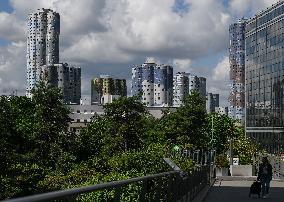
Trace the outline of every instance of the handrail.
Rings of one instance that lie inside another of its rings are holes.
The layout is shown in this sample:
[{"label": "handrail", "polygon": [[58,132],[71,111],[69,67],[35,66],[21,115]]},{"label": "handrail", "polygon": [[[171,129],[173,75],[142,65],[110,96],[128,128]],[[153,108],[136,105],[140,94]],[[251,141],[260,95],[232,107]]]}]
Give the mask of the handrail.
[{"label": "handrail", "polygon": [[71,196],[74,198],[81,194],[87,193],[104,189],[108,189],[118,187],[137,182],[142,181],[152,180],[153,179],[176,174],[180,173],[177,171],[169,171],[171,172],[166,172],[157,174],[149,175],[125,180],[109,182],[84,187],[76,188],[65,190],[50,192],[36,195],[19,198],[13,199],[5,200],[5,202],[34,202],[45,201],[49,201],[57,199],[67,198]]}]

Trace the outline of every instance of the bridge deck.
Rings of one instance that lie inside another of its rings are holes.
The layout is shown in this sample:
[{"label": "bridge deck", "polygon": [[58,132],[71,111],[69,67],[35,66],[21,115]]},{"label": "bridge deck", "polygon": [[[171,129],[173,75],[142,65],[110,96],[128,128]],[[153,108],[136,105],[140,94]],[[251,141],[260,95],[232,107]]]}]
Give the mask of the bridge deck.
[{"label": "bridge deck", "polygon": [[[253,182],[253,179],[246,180],[242,180],[238,179],[236,180],[229,181],[225,180],[217,180],[214,185],[209,192],[204,202],[252,202],[263,201],[264,199],[260,198],[259,197],[255,195],[250,198],[249,199],[248,193],[249,195],[249,188]],[[283,202],[284,200],[284,182],[275,180],[271,182],[270,197],[264,200],[268,201],[279,202]]]}]

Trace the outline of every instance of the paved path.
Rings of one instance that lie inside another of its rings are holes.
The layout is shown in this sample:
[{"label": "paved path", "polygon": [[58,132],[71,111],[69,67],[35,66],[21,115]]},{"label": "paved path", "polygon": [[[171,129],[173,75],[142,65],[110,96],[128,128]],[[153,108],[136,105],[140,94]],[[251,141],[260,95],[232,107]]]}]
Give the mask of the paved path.
[{"label": "paved path", "polygon": [[259,199],[257,195],[255,195],[250,198],[248,196],[249,192],[249,188],[253,182],[252,180],[242,180],[238,179],[237,181],[225,181],[217,180],[214,185],[210,190],[204,202],[252,202],[263,201],[280,202],[284,202],[284,182],[276,181],[272,181],[271,184],[270,194],[269,198],[265,199],[260,198]]}]

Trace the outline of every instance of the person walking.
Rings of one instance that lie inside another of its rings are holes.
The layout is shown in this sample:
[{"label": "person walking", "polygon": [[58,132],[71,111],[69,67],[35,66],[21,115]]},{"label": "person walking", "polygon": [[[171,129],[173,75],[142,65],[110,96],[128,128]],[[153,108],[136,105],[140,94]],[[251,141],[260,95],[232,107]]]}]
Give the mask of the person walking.
[{"label": "person walking", "polygon": [[272,179],[272,167],[267,158],[268,157],[264,157],[262,158],[262,162],[259,166],[259,170],[257,179],[260,180],[262,188],[262,196],[263,198],[267,198],[269,194],[270,182]]}]

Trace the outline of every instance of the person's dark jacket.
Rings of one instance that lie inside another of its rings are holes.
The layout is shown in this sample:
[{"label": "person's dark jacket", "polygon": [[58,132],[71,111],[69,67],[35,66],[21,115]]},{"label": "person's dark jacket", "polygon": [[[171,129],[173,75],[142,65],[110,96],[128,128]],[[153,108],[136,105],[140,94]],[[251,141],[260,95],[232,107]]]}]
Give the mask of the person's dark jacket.
[{"label": "person's dark jacket", "polygon": [[262,163],[259,165],[259,170],[257,179],[259,180],[263,177],[269,177],[270,181],[272,178],[272,166],[269,162],[267,165],[267,174],[265,174],[263,173],[263,169],[265,165],[266,164]]}]

